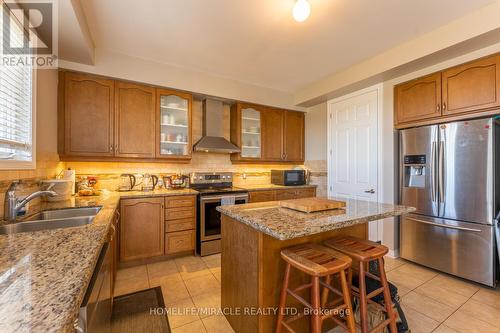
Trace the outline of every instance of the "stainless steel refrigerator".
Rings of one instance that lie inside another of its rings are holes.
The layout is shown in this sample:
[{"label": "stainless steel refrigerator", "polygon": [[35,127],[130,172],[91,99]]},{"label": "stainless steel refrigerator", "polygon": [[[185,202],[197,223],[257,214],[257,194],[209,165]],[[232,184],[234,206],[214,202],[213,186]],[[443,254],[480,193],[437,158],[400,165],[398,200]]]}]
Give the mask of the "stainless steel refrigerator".
[{"label": "stainless steel refrigerator", "polygon": [[400,224],[400,254],[402,258],[445,272],[490,286],[496,285],[496,264],[494,218],[499,206],[498,199],[495,195],[500,174],[496,175],[496,156],[500,156],[497,152],[500,135],[498,126],[495,120],[489,118],[413,128],[400,131],[400,204],[417,207],[416,212],[403,217]]}]

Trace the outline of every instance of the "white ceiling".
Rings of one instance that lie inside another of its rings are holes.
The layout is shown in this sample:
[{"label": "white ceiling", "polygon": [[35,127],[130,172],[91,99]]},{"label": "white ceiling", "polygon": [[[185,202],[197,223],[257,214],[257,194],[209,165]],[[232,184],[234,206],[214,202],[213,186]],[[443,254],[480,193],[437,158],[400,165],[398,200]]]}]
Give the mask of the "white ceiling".
[{"label": "white ceiling", "polygon": [[312,8],[310,19],[302,23],[295,22],[291,16],[292,0],[81,0],[95,46],[132,56],[196,70],[264,87],[290,92],[382,52],[403,42],[421,35],[494,1],[488,0],[309,0]]}]

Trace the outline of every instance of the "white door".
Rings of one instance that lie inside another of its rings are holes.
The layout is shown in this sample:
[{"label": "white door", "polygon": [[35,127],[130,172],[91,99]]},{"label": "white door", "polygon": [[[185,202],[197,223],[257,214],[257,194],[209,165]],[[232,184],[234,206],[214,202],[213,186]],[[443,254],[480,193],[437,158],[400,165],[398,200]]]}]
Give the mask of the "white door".
[{"label": "white door", "polygon": [[[377,201],[378,195],[378,135],[377,130],[378,96],[377,89],[343,99],[338,99],[328,102],[330,140],[329,145],[329,196],[372,201]],[[379,222],[370,222],[369,227],[369,240],[379,241]]]}]

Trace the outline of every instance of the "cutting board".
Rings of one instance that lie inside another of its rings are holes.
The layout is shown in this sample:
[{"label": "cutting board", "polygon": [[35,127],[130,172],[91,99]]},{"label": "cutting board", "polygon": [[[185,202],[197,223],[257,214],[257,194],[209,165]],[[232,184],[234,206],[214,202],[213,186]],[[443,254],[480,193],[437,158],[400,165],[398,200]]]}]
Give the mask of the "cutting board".
[{"label": "cutting board", "polygon": [[303,198],[301,199],[296,199],[280,201],[279,203],[281,207],[283,207],[303,212],[309,213],[328,210],[340,209],[346,206],[346,204],[344,201],[340,201],[318,198]]}]

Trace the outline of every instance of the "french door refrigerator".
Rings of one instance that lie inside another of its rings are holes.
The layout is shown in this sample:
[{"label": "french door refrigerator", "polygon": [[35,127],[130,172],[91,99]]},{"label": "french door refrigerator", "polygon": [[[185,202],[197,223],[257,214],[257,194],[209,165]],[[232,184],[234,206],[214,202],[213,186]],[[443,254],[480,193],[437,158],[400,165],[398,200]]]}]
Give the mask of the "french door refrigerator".
[{"label": "french door refrigerator", "polygon": [[400,225],[400,254],[402,258],[454,275],[490,286],[496,286],[495,224],[494,219],[499,206],[495,193],[498,186],[495,157],[500,156],[497,152],[500,135],[495,135],[500,130],[495,120],[489,118],[413,128],[400,131],[400,204],[416,207],[417,211],[402,218]]}]

